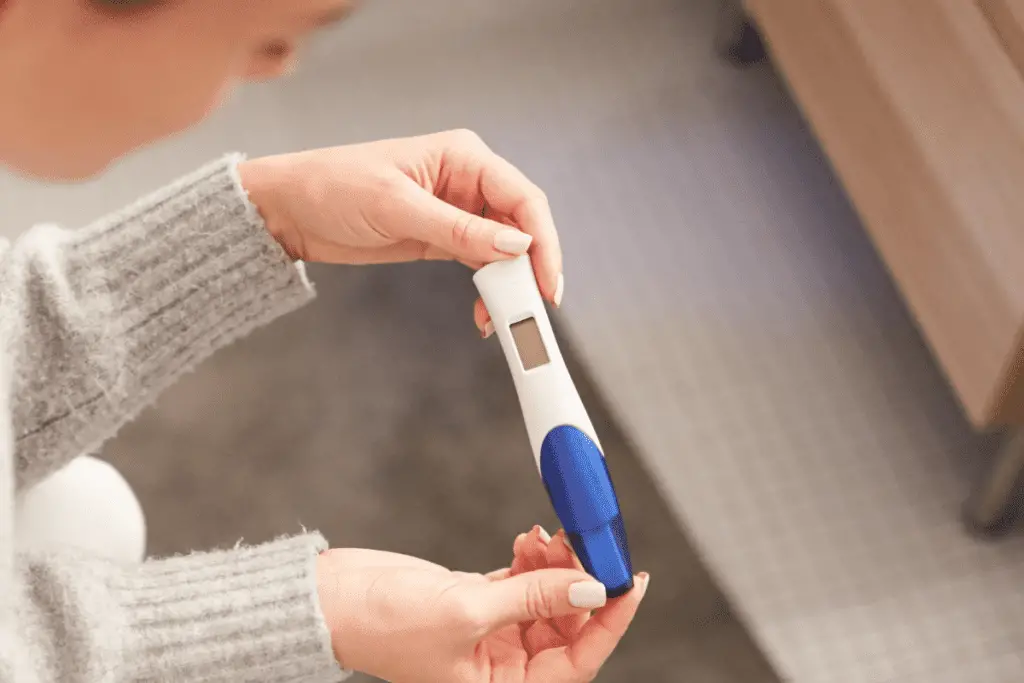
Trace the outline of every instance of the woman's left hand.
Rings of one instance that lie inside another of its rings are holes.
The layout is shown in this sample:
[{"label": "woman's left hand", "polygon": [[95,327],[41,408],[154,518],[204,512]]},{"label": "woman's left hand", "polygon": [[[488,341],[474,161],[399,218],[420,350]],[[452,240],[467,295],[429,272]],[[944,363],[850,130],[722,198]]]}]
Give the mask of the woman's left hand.
[{"label": "woman's left hand", "polygon": [[631,592],[607,601],[603,586],[587,575],[565,543],[564,531],[551,538],[539,527],[515,539],[513,565],[486,575],[455,572],[422,559],[378,551],[351,549],[326,551],[318,560],[318,590],[325,621],[331,633],[335,655],[342,666],[397,683],[585,683],[593,680],[629,628],[647,588],[649,576],[638,574]]},{"label": "woman's left hand", "polygon": [[[474,269],[491,262],[530,253],[542,295],[557,306],[563,290],[562,259],[557,233],[545,194],[510,163],[496,154],[474,133],[462,130],[417,137],[389,140],[247,160],[239,166],[242,183],[273,234],[293,258],[311,261],[353,264],[391,263],[419,260],[457,260]],[[487,334],[489,317],[479,299],[473,312],[478,329]]]}]

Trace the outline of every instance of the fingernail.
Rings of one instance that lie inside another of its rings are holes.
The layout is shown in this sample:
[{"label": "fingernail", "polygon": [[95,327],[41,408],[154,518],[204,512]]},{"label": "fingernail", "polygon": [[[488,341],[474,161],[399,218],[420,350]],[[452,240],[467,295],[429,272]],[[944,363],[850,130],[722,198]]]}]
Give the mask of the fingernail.
[{"label": "fingernail", "polygon": [[553,302],[556,307],[560,307],[564,290],[564,277],[561,272],[557,277],[555,293],[554,292]]},{"label": "fingernail", "polygon": [[593,581],[582,581],[570,585],[569,590],[569,602],[574,607],[584,609],[597,609],[604,606],[607,601],[607,596],[605,586],[599,582]]},{"label": "fingernail", "polygon": [[570,551],[575,552],[575,550],[571,542],[568,537],[569,536],[563,535],[562,538],[563,543],[568,547]]},{"label": "fingernail", "polygon": [[542,542],[546,544],[551,541],[551,536],[543,527],[538,525],[537,527],[539,536]]},{"label": "fingernail", "polygon": [[510,229],[500,231],[495,235],[493,244],[496,249],[505,253],[517,255],[525,253],[529,248],[532,242],[531,236],[519,230]]},{"label": "fingernail", "polygon": [[635,582],[639,589],[639,598],[642,599],[645,595],[647,591],[649,584],[650,578],[648,573],[644,572],[637,576],[637,580]]},{"label": "fingernail", "polygon": [[485,325],[482,334],[483,339],[486,339],[493,335],[495,329],[492,321],[488,321]]}]

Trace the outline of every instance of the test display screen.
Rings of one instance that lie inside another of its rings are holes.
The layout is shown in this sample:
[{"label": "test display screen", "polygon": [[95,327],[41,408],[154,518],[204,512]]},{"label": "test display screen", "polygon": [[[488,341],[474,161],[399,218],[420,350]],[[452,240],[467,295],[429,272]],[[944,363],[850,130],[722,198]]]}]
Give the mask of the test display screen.
[{"label": "test display screen", "polygon": [[530,317],[510,325],[510,330],[518,352],[524,370],[530,370],[547,364],[550,360],[541,335],[536,318]]}]

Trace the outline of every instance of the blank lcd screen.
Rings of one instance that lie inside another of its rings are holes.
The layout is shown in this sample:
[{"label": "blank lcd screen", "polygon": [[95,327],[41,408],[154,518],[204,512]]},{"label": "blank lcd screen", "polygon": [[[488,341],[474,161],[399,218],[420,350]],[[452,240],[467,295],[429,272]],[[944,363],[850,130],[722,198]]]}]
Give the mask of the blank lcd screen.
[{"label": "blank lcd screen", "polygon": [[530,317],[510,325],[510,329],[524,370],[530,370],[548,364],[550,360],[541,335],[536,318]]}]

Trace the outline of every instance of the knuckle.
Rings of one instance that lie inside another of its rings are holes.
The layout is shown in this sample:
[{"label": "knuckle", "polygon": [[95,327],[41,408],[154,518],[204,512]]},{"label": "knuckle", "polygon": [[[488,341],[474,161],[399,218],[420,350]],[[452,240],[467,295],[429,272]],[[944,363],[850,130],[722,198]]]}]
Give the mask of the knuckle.
[{"label": "knuckle", "polygon": [[550,213],[551,209],[548,196],[544,191],[537,187],[528,185],[526,190],[524,199],[520,206],[520,210],[524,210],[536,215],[542,215]]},{"label": "knuckle", "polygon": [[451,238],[452,244],[457,251],[465,252],[471,248],[474,242],[476,236],[479,231],[479,218],[472,215],[467,214],[459,217],[455,220],[451,228],[452,232]]},{"label": "knuckle", "polygon": [[555,613],[556,599],[552,591],[547,588],[537,580],[529,584],[525,593],[526,607],[526,612],[531,615],[534,619],[547,619],[552,617]]},{"label": "knuckle", "polygon": [[468,147],[486,147],[482,137],[472,130],[467,128],[461,128],[450,131],[449,135],[455,142]]},{"label": "knuckle", "polygon": [[546,210],[550,209],[550,202],[547,193],[539,187],[536,187],[533,192],[530,201],[536,205],[539,209]]}]

